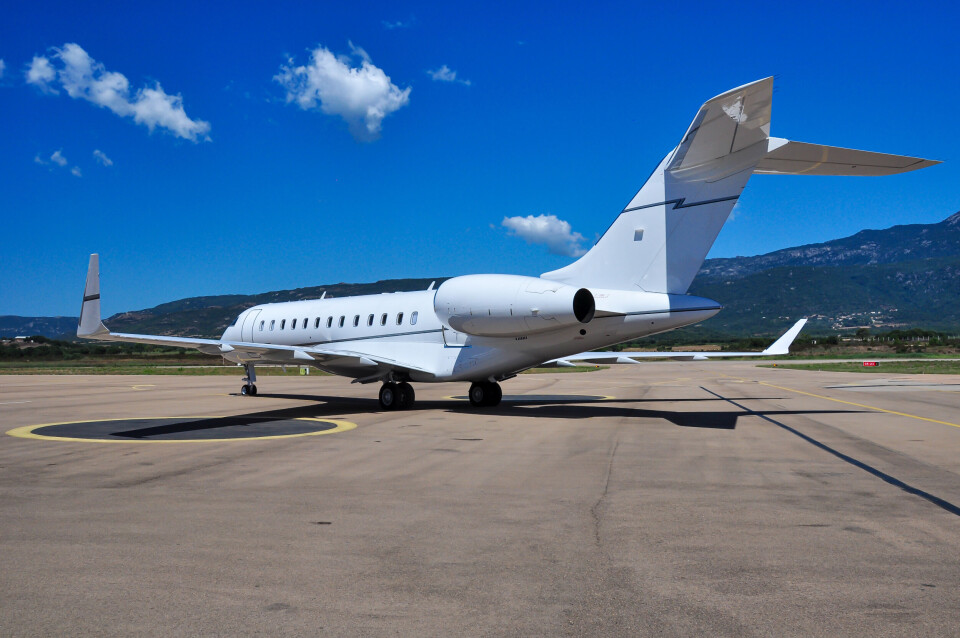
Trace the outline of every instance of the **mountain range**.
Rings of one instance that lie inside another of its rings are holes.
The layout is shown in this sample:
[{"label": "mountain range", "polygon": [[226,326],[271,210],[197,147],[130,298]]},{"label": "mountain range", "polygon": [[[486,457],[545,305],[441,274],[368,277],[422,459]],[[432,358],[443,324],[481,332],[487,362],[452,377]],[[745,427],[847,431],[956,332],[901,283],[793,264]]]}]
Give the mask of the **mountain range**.
[{"label": "mountain range", "polygon": [[[902,225],[880,230],[864,230],[846,238],[775,251],[761,256],[707,259],[694,281],[689,293],[718,300],[725,310],[699,326],[699,333],[733,336],[773,335],[799,316],[811,317],[808,332],[827,333],[862,327],[884,329],[916,327],[945,330],[960,330],[960,211],[939,223]],[[120,313],[104,321],[113,331],[189,336],[218,337],[243,309],[261,303],[318,298],[324,293],[335,297],[424,289],[434,280],[438,285],[447,278],[385,280],[366,284],[343,283],[248,295],[225,295],[187,298],[143,310]],[[76,317],[22,317],[0,316],[0,336],[40,334],[51,337],[73,334],[77,321]]]}]

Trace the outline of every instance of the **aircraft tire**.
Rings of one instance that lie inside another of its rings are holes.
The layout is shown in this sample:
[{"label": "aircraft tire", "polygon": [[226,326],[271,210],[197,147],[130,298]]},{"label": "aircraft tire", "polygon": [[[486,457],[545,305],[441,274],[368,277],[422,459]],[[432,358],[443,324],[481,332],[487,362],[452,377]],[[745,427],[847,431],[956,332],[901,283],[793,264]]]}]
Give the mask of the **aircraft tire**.
[{"label": "aircraft tire", "polygon": [[488,383],[490,392],[488,401],[485,405],[492,407],[499,405],[503,396],[501,387],[498,383],[494,383]]},{"label": "aircraft tire", "polygon": [[502,391],[498,383],[485,382],[476,382],[471,385],[468,394],[469,401],[473,407],[490,407],[498,405],[502,398]]},{"label": "aircraft tire", "polygon": [[405,382],[397,384],[397,388],[399,400],[398,409],[408,409],[412,408],[415,402],[415,391],[411,384]]},{"label": "aircraft tire", "polygon": [[240,393],[243,397],[244,396],[252,395],[252,392],[250,390],[250,385],[246,384],[242,386]]},{"label": "aircraft tire", "polygon": [[249,384],[250,389],[250,393],[255,397],[258,393],[257,386],[254,384]]},{"label": "aircraft tire", "polygon": [[382,409],[390,411],[398,409],[400,406],[400,393],[396,384],[391,382],[382,384],[379,394],[379,402]]}]

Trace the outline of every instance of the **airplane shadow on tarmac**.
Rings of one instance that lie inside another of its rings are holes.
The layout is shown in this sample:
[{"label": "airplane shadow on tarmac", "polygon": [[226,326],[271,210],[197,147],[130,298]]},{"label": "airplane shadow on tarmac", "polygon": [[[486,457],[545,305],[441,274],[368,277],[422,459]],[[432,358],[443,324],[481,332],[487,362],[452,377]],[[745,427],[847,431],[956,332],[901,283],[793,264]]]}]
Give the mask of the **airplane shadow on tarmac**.
[{"label": "airplane shadow on tarmac", "polygon": [[[675,399],[607,399],[603,397],[590,398],[582,396],[573,398],[557,395],[532,398],[521,396],[508,396],[496,407],[474,408],[465,400],[458,399],[417,401],[413,411],[443,411],[453,414],[485,414],[529,418],[587,419],[597,417],[660,419],[681,427],[733,430],[740,416],[770,416],[859,413],[864,411],[843,409],[829,410],[777,410],[753,409],[749,412],[712,410],[694,411],[682,411],[644,408],[642,404],[659,403],[729,403],[728,398],[711,397]],[[377,413],[394,414],[381,410],[377,399],[318,395],[260,394],[260,398],[284,399],[320,402],[313,405],[245,414],[242,418],[270,420],[311,417],[349,419],[352,415]],[[729,399],[738,401],[776,400],[782,397],[742,397]]]}]

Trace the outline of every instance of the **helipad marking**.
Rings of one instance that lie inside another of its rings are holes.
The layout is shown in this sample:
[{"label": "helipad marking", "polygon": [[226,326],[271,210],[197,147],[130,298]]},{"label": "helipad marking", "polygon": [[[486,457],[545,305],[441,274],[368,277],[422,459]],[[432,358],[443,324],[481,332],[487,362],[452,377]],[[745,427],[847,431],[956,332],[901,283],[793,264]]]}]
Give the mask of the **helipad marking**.
[{"label": "helipad marking", "polygon": [[[52,426],[134,420],[129,418],[123,418],[88,420],[40,424],[15,428],[5,432],[11,436],[30,439],[82,442],[133,444],[146,443],[195,443],[257,441],[313,436],[342,432],[355,429],[357,424],[349,421],[308,417],[302,417],[289,420],[306,421],[312,421],[335,424],[335,428],[311,432],[282,435],[224,438],[190,439],[137,439],[133,440],[121,439],[90,438],[55,436],[36,433],[35,430]],[[142,417],[135,420],[203,419],[234,418],[230,416],[222,415],[207,416],[149,417]]]},{"label": "helipad marking", "polygon": [[[504,395],[501,401],[508,402],[514,402],[518,401],[523,402],[532,402],[558,400],[568,400],[572,401],[581,400],[582,402],[595,401],[606,401],[615,400],[616,397],[608,395]],[[459,401],[468,401],[470,397],[463,395],[451,396],[442,397],[445,399]]]}]

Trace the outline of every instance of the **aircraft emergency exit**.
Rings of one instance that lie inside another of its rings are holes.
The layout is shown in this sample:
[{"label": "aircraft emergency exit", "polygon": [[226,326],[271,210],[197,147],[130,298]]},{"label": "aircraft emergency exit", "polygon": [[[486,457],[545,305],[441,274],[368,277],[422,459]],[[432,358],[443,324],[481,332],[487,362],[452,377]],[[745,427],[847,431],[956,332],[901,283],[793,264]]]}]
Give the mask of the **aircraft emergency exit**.
[{"label": "aircraft emergency exit", "polygon": [[[933,165],[936,161],[789,141],[769,136],[773,79],[766,78],[726,92],[704,103],[677,147],[667,154],[650,177],[589,252],[566,267],[536,277],[486,274],[456,277],[424,291],[264,304],[245,309],[219,340],[113,333],[100,320],[99,256],[91,254],[77,335],[83,338],[194,348],[242,364],[247,372],[241,394],[256,395],[256,364],[305,364],[364,383],[380,382],[379,404],[387,410],[412,407],[415,397],[411,383],[462,381],[471,383],[468,395],[473,406],[495,406],[503,397],[499,383],[539,364],[570,365],[572,361],[632,362],[642,354],[584,352],[703,321],[721,310],[719,302],[685,294],[752,174],[888,176]],[[765,352],[732,354],[765,356],[785,353],[804,324],[801,320]],[[657,357],[706,358],[730,353],[654,353]]]}]

